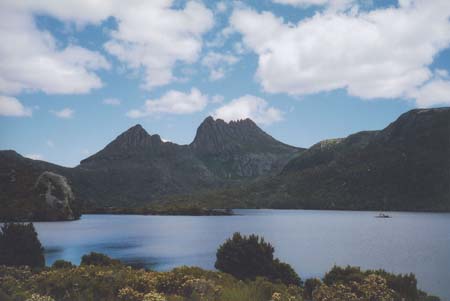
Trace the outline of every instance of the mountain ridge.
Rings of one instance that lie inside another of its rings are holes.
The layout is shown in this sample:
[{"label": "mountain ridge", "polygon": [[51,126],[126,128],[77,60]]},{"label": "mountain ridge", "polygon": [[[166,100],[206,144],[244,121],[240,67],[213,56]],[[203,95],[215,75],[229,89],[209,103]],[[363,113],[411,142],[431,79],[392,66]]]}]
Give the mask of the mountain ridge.
[{"label": "mountain ridge", "polygon": [[[262,130],[250,119],[226,123],[222,120],[209,117],[202,122],[197,131],[196,139],[190,145],[180,145],[170,142],[164,142],[158,134],[151,135],[139,124],[131,127],[119,135],[98,152],[82,160],[79,165],[73,168],[66,168],[43,161],[36,161],[6,152],[0,159],[0,165],[10,170],[19,170],[19,179],[36,178],[43,172],[50,171],[65,177],[72,186],[75,194],[85,207],[100,206],[141,206],[150,204],[168,195],[187,193],[193,193],[194,191],[239,185],[246,181],[278,172],[294,154],[302,149],[286,145],[276,140]],[[22,190],[31,191],[32,180],[25,180],[16,185]],[[11,157],[9,165],[5,161],[7,156]],[[15,186],[6,182],[1,186]],[[8,193],[9,197],[14,198],[14,194]],[[0,201],[7,202],[6,198]]]},{"label": "mountain ridge", "polygon": [[324,140],[315,144],[288,162],[280,173],[267,179],[263,179],[237,190],[232,189],[204,195],[197,196],[197,201],[216,200],[215,206],[221,206],[228,200],[237,200],[246,206],[255,207],[317,209],[434,211],[450,211],[450,107],[430,109],[417,109],[404,113],[396,120],[381,130],[359,132],[344,138]]},{"label": "mountain ridge", "polygon": [[26,203],[26,193],[41,173],[48,171],[61,175],[66,178],[84,207],[103,206],[134,207],[157,204],[194,202],[206,207],[251,207],[322,209],[379,210],[421,210],[450,211],[450,108],[410,110],[380,131],[361,131],[344,138],[330,139],[319,142],[305,150],[281,143],[263,131],[251,120],[228,122],[207,117],[197,129],[196,136],[189,145],[181,145],[162,141],[159,135],[149,135],[141,125],[136,125],[119,135],[100,151],[84,160],[76,168],[67,168],[42,161],[36,161],[25,158],[13,151],[0,151],[0,191],[4,192],[0,198],[0,204],[9,204],[15,197],[20,204]]}]

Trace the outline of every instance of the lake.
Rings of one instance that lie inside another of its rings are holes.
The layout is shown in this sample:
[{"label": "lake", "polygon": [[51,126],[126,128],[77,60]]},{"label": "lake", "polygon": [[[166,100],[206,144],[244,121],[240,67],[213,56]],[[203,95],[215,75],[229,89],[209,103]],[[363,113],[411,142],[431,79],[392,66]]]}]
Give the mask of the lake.
[{"label": "lake", "polygon": [[35,223],[41,242],[45,246],[47,264],[51,265],[56,259],[64,259],[79,265],[81,256],[91,251],[102,252],[132,265],[146,267],[158,270],[169,270],[176,266],[191,265],[209,269],[214,269],[215,253],[219,245],[234,232],[238,231],[244,234],[254,233],[265,237],[275,248],[276,256],[293,266],[302,279],[313,277],[321,277],[334,265],[353,265],[368,269],[382,268],[388,271],[398,273],[414,273],[417,277],[420,288],[445,300],[450,300],[450,213],[422,213],[388,212],[393,218],[375,218],[376,212],[296,210],[235,210],[236,216],[147,216],[125,215],[84,215],[81,220],[69,222],[39,222]]}]

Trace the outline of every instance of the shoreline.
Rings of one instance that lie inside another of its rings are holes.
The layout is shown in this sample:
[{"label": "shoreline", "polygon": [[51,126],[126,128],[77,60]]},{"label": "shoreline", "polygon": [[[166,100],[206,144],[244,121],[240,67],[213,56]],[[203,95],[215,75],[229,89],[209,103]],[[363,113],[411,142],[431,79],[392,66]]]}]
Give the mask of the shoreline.
[{"label": "shoreline", "polygon": [[118,208],[113,207],[109,208],[99,208],[86,210],[80,215],[82,216],[72,219],[59,219],[55,220],[35,219],[6,219],[0,220],[0,223],[6,223],[10,222],[19,223],[48,222],[70,222],[80,220],[83,215],[129,215],[152,216],[234,216],[241,215],[234,212],[234,210],[259,210],[294,211],[317,211],[340,212],[346,211],[350,212],[397,213],[418,213],[441,214],[449,214],[450,211],[426,210],[375,210],[341,209],[328,209],[294,208],[248,208],[218,209],[203,208],[175,209],[165,209],[131,208]]}]

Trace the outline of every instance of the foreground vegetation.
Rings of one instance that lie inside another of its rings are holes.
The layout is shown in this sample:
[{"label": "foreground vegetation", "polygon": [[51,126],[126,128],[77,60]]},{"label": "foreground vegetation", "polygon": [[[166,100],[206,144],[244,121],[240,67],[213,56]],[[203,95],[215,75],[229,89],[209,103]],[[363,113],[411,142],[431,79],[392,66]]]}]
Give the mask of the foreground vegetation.
[{"label": "foreground vegetation", "polygon": [[305,286],[289,285],[270,281],[262,277],[257,277],[253,280],[240,280],[228,274],[221,272],[206,271],[195,267],[181,267],[168,272],[160,272],[148,271],[141,269],[137,270],[120,264],[106,265],[87,265],[83,264],[77,267],[65,262],[59,261],[53,267],[36,270],[28,267],[12,267],[0,266],[0,300],[43,301],[59,300],[64,301],[164,301],[201,300],[214,301],[266,301],[270,300],[277,301],[312,300],[316,301],[337,300],[365,300],[369,301],[408,300],[421,300],[434,301],[439,299],[435,297],[429,297],[422,293],[412,296],[406,297],[401,289],[395,290],[393,286],[396,280],[384,277],[379,273],[360,272],[361,279],[356,279],[348,282],[342,278],[338,278],[328,284],[320,280],[306,280]]},{"label": "foreground vegetation", "polygon": [[[414,275],[395,275],[382,270],[372,271],[364,271],[357,267],[334,267],[321,279],[308,279],[303,282],[292,268],[273,256],[274,248],[257,235],[245,236],[236,233],[219,247],[215,266],[219,271],[208,271],[195,267],[180,267],[168,272],[158,272],[141,269],[134,269],[103,254],[93,253],[82,256],[80,266],[61,260],[56,261],[51,267],[43,267],[42,253],[33,225],[7,224],[2,227],[0,234],[0,257],[2,261],[0,267],[0,300],[9,301],[162,301],[182,301],[186,300],[211,301],[298,301],[306,300],[321,301],[388,301],[392,300],[425,301],[436,301],[440,299],[429,295],[417,289],[417,282]],[[14,253],[18,248],[17,242],[26,249],[22,252]],[[30,262],[29,257],[39,259]],[[29,240],[33,243],[23,243]]]}]

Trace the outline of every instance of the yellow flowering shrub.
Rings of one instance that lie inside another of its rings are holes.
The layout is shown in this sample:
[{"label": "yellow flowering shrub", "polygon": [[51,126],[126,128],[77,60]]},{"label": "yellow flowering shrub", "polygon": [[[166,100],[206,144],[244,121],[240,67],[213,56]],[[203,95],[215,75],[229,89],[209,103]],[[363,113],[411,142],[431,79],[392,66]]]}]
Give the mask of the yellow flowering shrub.
[{"label": "yellow flowering shrub", "polygon": [[129,287],[127,287],[119,289],[117,296],[119,300],[124,301],[142,301],[144,294],[136,291],[133,289]]},{"label": "yellow flowering shrub", "polygon": [[167,300],[164,295],[160,294],[156,292],[152,292],[145,294],[143,301],[165,301]]},{"label": "yellow flowering shrub", "polygon": [[37,294],[32,294],[31,297],[26,300],[27,301],[55,301],[52,297],[48,296],[45,296]]},{"label": "yellow flowering shrub", "polygon": [[348,301],[368,301],[372,300],[381,301],[391,301],[395,299],[395,292],[387,286],[387,280],[378,275],[372,274],[369,275],[360,283],[353,281],[346,285],[340,283],[336,283],[330,286],[323,284],[313,292],[313,300],[316,301]]}]

